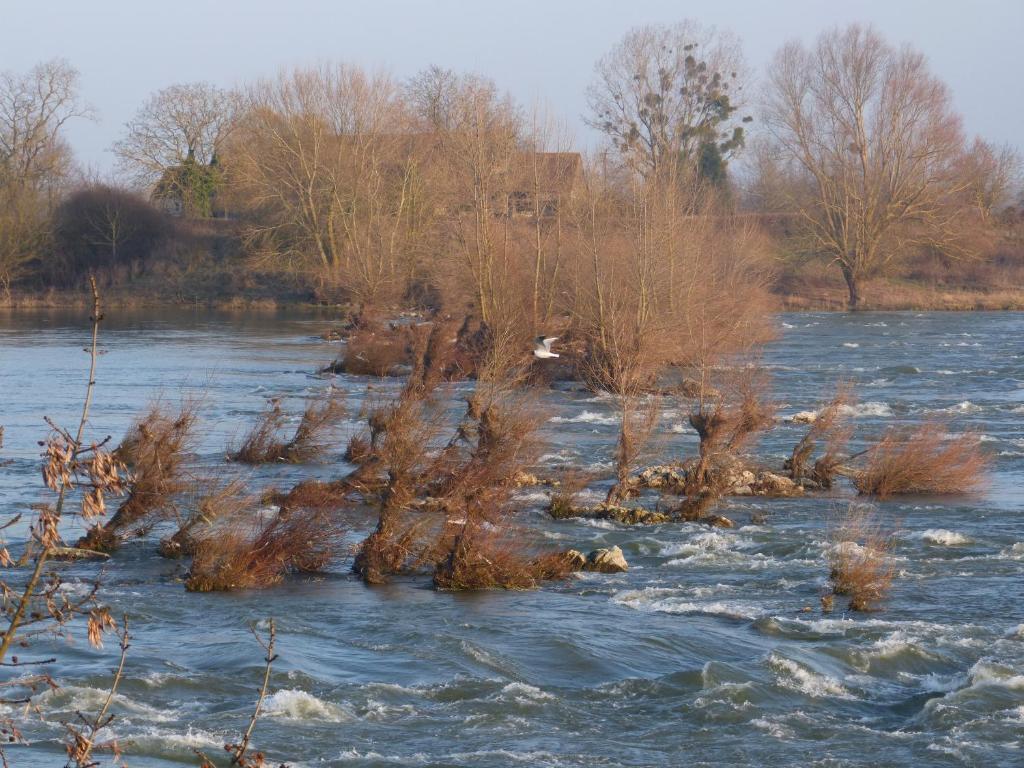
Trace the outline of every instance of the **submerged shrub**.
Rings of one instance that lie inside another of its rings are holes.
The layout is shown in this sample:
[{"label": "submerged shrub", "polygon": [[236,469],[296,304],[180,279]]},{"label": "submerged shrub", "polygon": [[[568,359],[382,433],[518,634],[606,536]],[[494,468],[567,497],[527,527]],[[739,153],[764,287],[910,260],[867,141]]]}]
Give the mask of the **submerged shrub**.
[{"label": "submerged shrub", "polygon": [[891,553],[894,545],[894,535],[882,527],[874,510],[870,506],[852,504],[842,518],[831,537],[832,541],[828,556],[830,568],[830,580],[835,594],[850,596],[849,608],[855,611],[867,611],[876,609],[885,598],[890,590],[894,574],[894,567]]},{"label": "submerged shrub", "polygon": [[265,522],[255,522],[244,517],[237,517],[213,529],[197,542],[190,572],[185,584],[188,591],[205,592],[269,587],[279,583],[289,573],[322,571],[336,556],[340,550],[343,531],[332,517],[320,510],[298,509],[280,513]]},{"label": "submerged shrub", "polygon": [[294,463],[304,463],[318,459],[329,450],[333,442],[334,434],[345,413],[344,404],[338,395],[332,390],[308,403],[293,437],[287,441],[280,439],[280,433],[286,420],[278,398],[270,400],[267,408],[243,439],[241,445],[228,455],[231,460],[251,464],[279,462]]},{"label": "submerged shrub", "polygon": [[972,432],[950,437],[945,423],[932,420],[913,428],[895,428],[888,430],[880,441],[867,452],[866,464],[854,477],[854,485],[861,494],[872,495],[882,498],[896,494],[958,494],[977,491],[985,482],[990,460],[981,449],[979,436]]},{"label": "submerged shrub", "polygon": [[824,443],[824,451],[814,463],[810,473],[810,478],[825,488],[830,488],[841,461],[841,455],[852,433],[848,418],[849,408],[853,398],[850,388],[845,385],[841,385],[832,399],[817,412],[807,431],[794,448],[788,462],[791,478],[799,483],[807,474],[807,467],[819,443]]},{"label": "submerged shrub", "polygon": [[504,531],[478,524],[469,523],[463,526],[462,531],[456,536],[446,557],[437,563],[432,581],[437,588],[447,590],[504,589],[534,589],[544,580],[565,578],[579,568],[565,552],[535,553],[512,531]]},{"label": "submerged shrub", "polygon": [[177,499],[188,487],[186,476],[186,458],[191,449],[198,416],[198,402],[184,400],[177,413],[171,413],[159,402],[152,405],[148,411],[134,422],[114,454],[117,459],[125,463],[129,470],[128,496],[106,523],[92,527],[76,546],[103,552],[114,549],[132,528],[144,530],[159,520],[175,515]]},{"label": "submerged shrub", "polygon": [[241,478],[232,478],[225,482],[215,479],[204,479],[199,481],[194,508],[174,534],[161,540],[158,551],[163,557],[176,558],[193,555],[199,540],[204,536],[208,529],[220,520],[237,517],[256,508],[258,500],[256,496],[248,492]]}]

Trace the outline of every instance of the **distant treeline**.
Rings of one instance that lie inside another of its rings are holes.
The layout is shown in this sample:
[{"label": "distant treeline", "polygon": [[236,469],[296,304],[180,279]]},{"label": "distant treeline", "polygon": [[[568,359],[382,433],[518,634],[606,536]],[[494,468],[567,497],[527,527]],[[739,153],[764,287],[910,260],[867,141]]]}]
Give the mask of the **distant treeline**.
[{"label": "distant treeline", "polygon": [[527,111],[485,77],[431,67],[405,82],[343,63],[297,68],[229,92],[206,83],[178,84],[153,93],[112,147],[119,161],[117,180],[89,179],[78,170],[63,131],[69,121],[91,117],[78,94],[78,73],[58,59],[0,77],[0,295],[80,287],[89,273],[108,287],[133,287],[170,300],[242,294],[349,303],[361,309],[400,306],[469,308],[483,320],[543,329],[556,317],[578,317],[597,290],[600,305],[621,301],[664,318],[692,299],[696,284],[710,297],[764,289],[798,293],[841,281],[850,307],[860,306],[865,284],[880,276],[992,286],[1015,280],[1023,269],[1019,158],[1013,149],[966,136],[947,87],[930,72],[923,54],[887,43],[875,30],[856,25],[823,33],[812,46],[791,42],[779,50],[758,82],[749,75],[736,38],[688,23],[634,28],[596,64],[586,121],[605,138],[601,150],[588,158],[575,151],[558,121],[538,110]]}]

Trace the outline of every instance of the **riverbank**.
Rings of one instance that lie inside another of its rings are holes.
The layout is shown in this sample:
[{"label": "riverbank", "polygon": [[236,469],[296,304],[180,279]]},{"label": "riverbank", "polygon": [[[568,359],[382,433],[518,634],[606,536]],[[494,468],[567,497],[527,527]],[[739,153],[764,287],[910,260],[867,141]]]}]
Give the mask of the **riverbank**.
[{"label": "riverbank", "polygon": [[[860,310],[866,311],[1024,311],[1024,288],[1001,288],[937,287],[897,280],[877,280],[866,283]],[[847,311],[847,291],[842,285],[799,292],[776,294],[784,311]]]},{"label": "riverbank", "polygon": [[[931,285],[900,279],[878,279],[865,282],[861,310],[866,311],[1024,311],[1024,287],[986,287]],[[116,309],[181,308],[211,309],[220,311],[271,312],[286,310],[319,310],[344,308],[345,302],[317,299],[311,291],[306,297],[293,290],[276,295],[256,294],[217,294],[212,292],[170,295],[136,290],[131,287],[107,288],[103,293],[105,306]],[[772,292],[781,311],[799,312],[804,311],[846,311],[847,292],[844,286],[838,281],[834,284],[810,283],[773,287]],[[0,297],[0,310],[35,309],[87,309],[91,300],[84,291],[13,291],[10,297]]]}]

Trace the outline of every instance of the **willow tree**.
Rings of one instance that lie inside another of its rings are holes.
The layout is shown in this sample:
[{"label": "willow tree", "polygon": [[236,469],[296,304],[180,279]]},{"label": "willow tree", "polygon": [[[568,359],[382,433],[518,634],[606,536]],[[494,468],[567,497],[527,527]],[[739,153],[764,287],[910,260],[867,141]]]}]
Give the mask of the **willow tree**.
[{"label": "willow tree", "polygon": [[773,139],[773,154],[785,166],[787,204],[801,225],[807,250],[838,264],[847,285],[851,310],[860,306],[862,281],[880,273],[912,247],[928,244],[955,253],[959,247],[958,225],[966,183],[960,170],[964,142],[959,116],[954,112],[948,88],[930,72],[924,55],[907,47],[893,47],[872,29],[855,25],[822,34],[811,49],[795,41],[780,49],[770,67],[764,117]]}]

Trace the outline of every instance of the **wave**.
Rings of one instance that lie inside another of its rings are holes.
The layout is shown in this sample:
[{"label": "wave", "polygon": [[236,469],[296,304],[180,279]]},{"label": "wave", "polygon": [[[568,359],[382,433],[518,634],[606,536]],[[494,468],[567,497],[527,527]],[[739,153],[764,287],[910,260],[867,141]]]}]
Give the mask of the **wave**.
[{"label": "wave", "polygon": [[552,694],[548,693],[537,687],[523,682],[511,682],[504,686],[498,693],[496,697],[499,700],[508,701],[510,700],[521,705],[531,705],[543,702],[555,700],[557,698]]},{"label": "wave", "polygon": [[619,423],[619,419],[614,416],[602,414],[587,410],[575,416],[569,417],[556,416],[549,419],[550,423],[580,423],[600,425],[615,425]]},{"label": "wave", "polygon": [[667,592],[675,592],[675,596],[661,596],[650,593],[646,590],[619,592],[612,598],[612,602],[640,611],[673,614],[703,614],[738,619],[753,620],[765,614],[764,602],[748,601],[722,601],[696,602],[672,590]]},{"label": "wave", "polygon": [[944,529],[929,529],[921,532],[920,537],[925,543],[942,546],[954,546],[968,544],[972,542],[970,538],[960,533]]},{"label": "wave", "polygon": [[781,686],[815,698],[830,697],[834,698],[851,699],[855,698],[842,684],[839,680],[827,675],[816,672],[790,659],[781,656],[773,652],[768,656],[768,666],[776,675],[777,681]]},{"label": "wave", "polygon": [[856,418],[865,417],[889,417],[893,415],[891,408],[887,403],[881,402],[869,401],[867,402],[840,406],[839,412],[845,415]]},{"label": "wave", "polygon": [[[109,694],[109,690],[88,686],[79,686],[70,685],[46,691],[35,700],[43,710],[49,713],[98,711],[102,708]],[[178,718],[179,712],[162,710],[132,699],[125,695],[118,693],[113,696],[113,703],[130,714],[151,722],[172,722]]]},{"label": "wave", "polygon": [[188,753],[191,757],[194,749],[208,750],[213,749],[222,749],[226,742],[231,740],[232,736],[228,734],[223,735],[189,726],[184,732],[172,731],[151,726],[145,728],[140,732],[125,734],[119,731],[119,726],[124,721],[116,721],[111,734],[120,742],[130,742],[132,752],[140,754],[163,753]]},{"label": "wave", "polygon": [[353,719],[352,715],[339,705],[324,701],[311,694],[298,689],[283,689],[275,692],[266,699],[264,712],[267,716],[296,721],[317,721],[339,723]]}]

